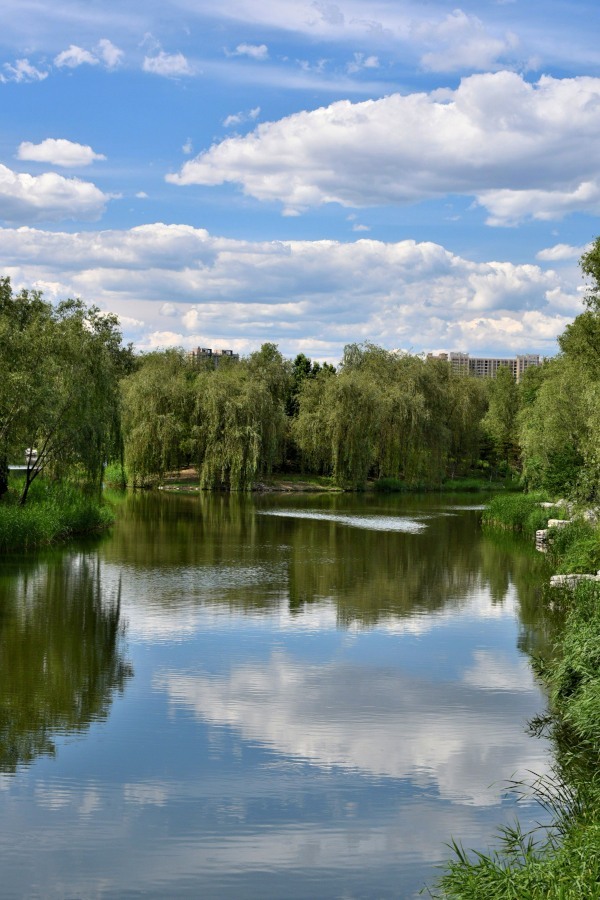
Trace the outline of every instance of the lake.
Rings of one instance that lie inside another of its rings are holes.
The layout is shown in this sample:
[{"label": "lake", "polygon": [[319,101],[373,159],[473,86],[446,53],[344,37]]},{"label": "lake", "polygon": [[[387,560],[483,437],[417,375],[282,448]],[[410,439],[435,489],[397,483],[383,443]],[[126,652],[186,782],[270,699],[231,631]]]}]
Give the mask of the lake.
[{"label": "lake", "polygon": [[5,557],[0,564],[0,844],[3,897],[78,898],[409,898],[435,880],[452,836],[468,847],[484,849],[495,839],[498,825],[519,818],[526,830],[546,816],[535,803],[515,802],[507,780],[548,771],[553,761],[548,743],[529,734],[526,723],[545,709],[545,697],[530,668],[530,653],[543,653],[550,638],[539,590],[545,560],[524,541],[481,532],[479,495],[265,495],[249,497],[138,493],[118,502],[118,524],[104,537],[35,555]]}]

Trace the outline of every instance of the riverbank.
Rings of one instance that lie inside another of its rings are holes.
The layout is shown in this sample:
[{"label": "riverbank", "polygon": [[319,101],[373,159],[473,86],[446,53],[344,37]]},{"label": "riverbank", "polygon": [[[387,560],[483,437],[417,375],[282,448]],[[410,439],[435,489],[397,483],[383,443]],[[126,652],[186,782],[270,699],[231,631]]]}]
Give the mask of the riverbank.
[{"label": "riverbank", "polygon": [[[371,479],[364,485],[363,492],[394,493],[422,493],[441,492],[465,493],[469,492],[482,493],[515,491],[517,487],[511,479],[501,479],[493,480],[475,475],[473,476],[460,476],[446,480],[440,484],[409,484],[399,479],[391,478]],[[280,472],[263,478],[252,485],[252,493],[341,493],[345,490],[337,484],[333,477],[329,476],[301,473]],[[189,493],[196,493],[200,491],[198,474],[194,466],[174,472],[168,473],[161,481],[147,485],[166,491]],[[112,479],[106,479],[107,484],[123,486],[121,470]]]},{"label": "riverbank", "polygon": [[[465,900],[506,900],[523,897],[532,899],[600,897],[600,674],[600,582],[582,580],[573,587],[545,588],[545,596],[559,622],[551,658],[535,661],[536,670],[547,686],[550,702],[550,715],[536,726],[548,730],[555,743],[556,763],[554,779],[533,781],[528,792],[553,813],[553,826],[549,831],[531,835],[522,834],[518,827],[500,829],[500,847],[486,854],[466,852],[461,846],[454,844],[454,855],[439,883],[440,893],[435,896]],[[600,543],[598,527],[592,522],[576,517],[574,522],[554,530],[549,545],[550,560],[555,571],[576,571],[596,565]],[[540,500],[529,497],[518,507],[493,501],[484,516],[484,522],[509,527],[508,521],[530,535],[535,521],[534,503],[547,520],[549,511],[539,506]]]},{"label": "riverbank", "polygon": [[10,493],[0,502],[0,551],[22,551],[66,541],[75,536],[88,534],[108,528],[114,522],[114,516],[109,507],[98,503],[85,496],[75,486],[66,484],[54,485],[40,483],[33,486],[27,504],[23,507],[18,506],[18,495]]}]

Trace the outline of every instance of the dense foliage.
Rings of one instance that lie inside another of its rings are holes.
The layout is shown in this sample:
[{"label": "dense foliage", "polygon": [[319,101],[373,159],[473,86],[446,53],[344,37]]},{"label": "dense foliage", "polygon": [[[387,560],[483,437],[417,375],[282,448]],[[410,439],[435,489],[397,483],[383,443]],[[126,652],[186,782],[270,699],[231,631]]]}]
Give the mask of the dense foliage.
[{"label": "dense foliage", "polygon": [[0,497],[8,488],[8,463],[14,460],[27,464],[20,497],[21,506],[25,504],[32,483],[43,472],[56,479],[77,471],[87,484],[99,488],[104,462],[118,452],[120,440],[120,406],[119,379],[127,370],[132,352],[122,349],[117,316],[101,314],[96,307],[87,307],[79,300],[67,300],[54,306],[36,291],[13,292],[9,279],[3,277],[0,281]]},{"label": "dense foliage", "polygon": [[314,363],[301,354],[293,361],[284,359],[274,344],[264,344],[261,350],[238,362],[223,360],[216,366],[190,360],[183,351],[169,351],[142,356],[137,371],[123,381],[123,406],[126,467],[138,484],[189,462],[197,467],[201,486],[208,489],[249,490],[254,482],[276,470],[301,471],[333,476],[337,484],[348,489],[362,489],[368,477],[401,479],[408,485],[439,485],[444,478],[467,474],[480,463],[483,451],[487,468],[504,462],[485,438],[480,424],[488,405],[489,384],[455,375],[448,366],[436,360],[387,351],[370,344],[347,346],[340,368]]}]

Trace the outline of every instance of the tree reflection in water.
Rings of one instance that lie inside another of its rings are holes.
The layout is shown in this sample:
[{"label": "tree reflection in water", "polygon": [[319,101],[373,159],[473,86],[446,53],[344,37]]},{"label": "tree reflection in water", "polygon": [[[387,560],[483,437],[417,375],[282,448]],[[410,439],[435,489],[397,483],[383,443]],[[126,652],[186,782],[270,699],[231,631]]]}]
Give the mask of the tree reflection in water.
[{"label": "tree reflection in water", "polygon": [[54,755],[56,735],[85,731],[93,722],[107,717],[115,691],[122,691],[133,671],[121,653],[120,585],[111,597],[104,597],[99,559],[96,553],[59,553],[39,561],[26,561],[4,566],[0,584],[0,771],[9,773],[43,755]]}]

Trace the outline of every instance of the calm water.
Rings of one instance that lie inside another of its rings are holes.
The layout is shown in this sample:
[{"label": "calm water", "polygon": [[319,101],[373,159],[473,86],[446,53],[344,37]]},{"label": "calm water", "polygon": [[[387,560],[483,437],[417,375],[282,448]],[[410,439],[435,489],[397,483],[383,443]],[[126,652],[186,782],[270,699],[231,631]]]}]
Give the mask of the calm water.
[{"label": "calm water", "polygon": [[437,495],[417,498],[325,496],[238,498],[136,494],[122,501],[113,533],[96,542],[37,557],[5,558],[0,564],[0,845],[3,897],[78,898],[367,898],[412,897],[435,877],[452,835],[470,847],[486,848],[501,822],[513,821],[517,812],[526,828],[542,817],[539,808],[506,796],[506,779],[549,769],[549,746],[526,733],[527,720],[544,709],[545,700],[530,671],[529,652],[543,650],[547,635],[537,589],[541,558],[527,546],[482,536],[475,501]]}]

